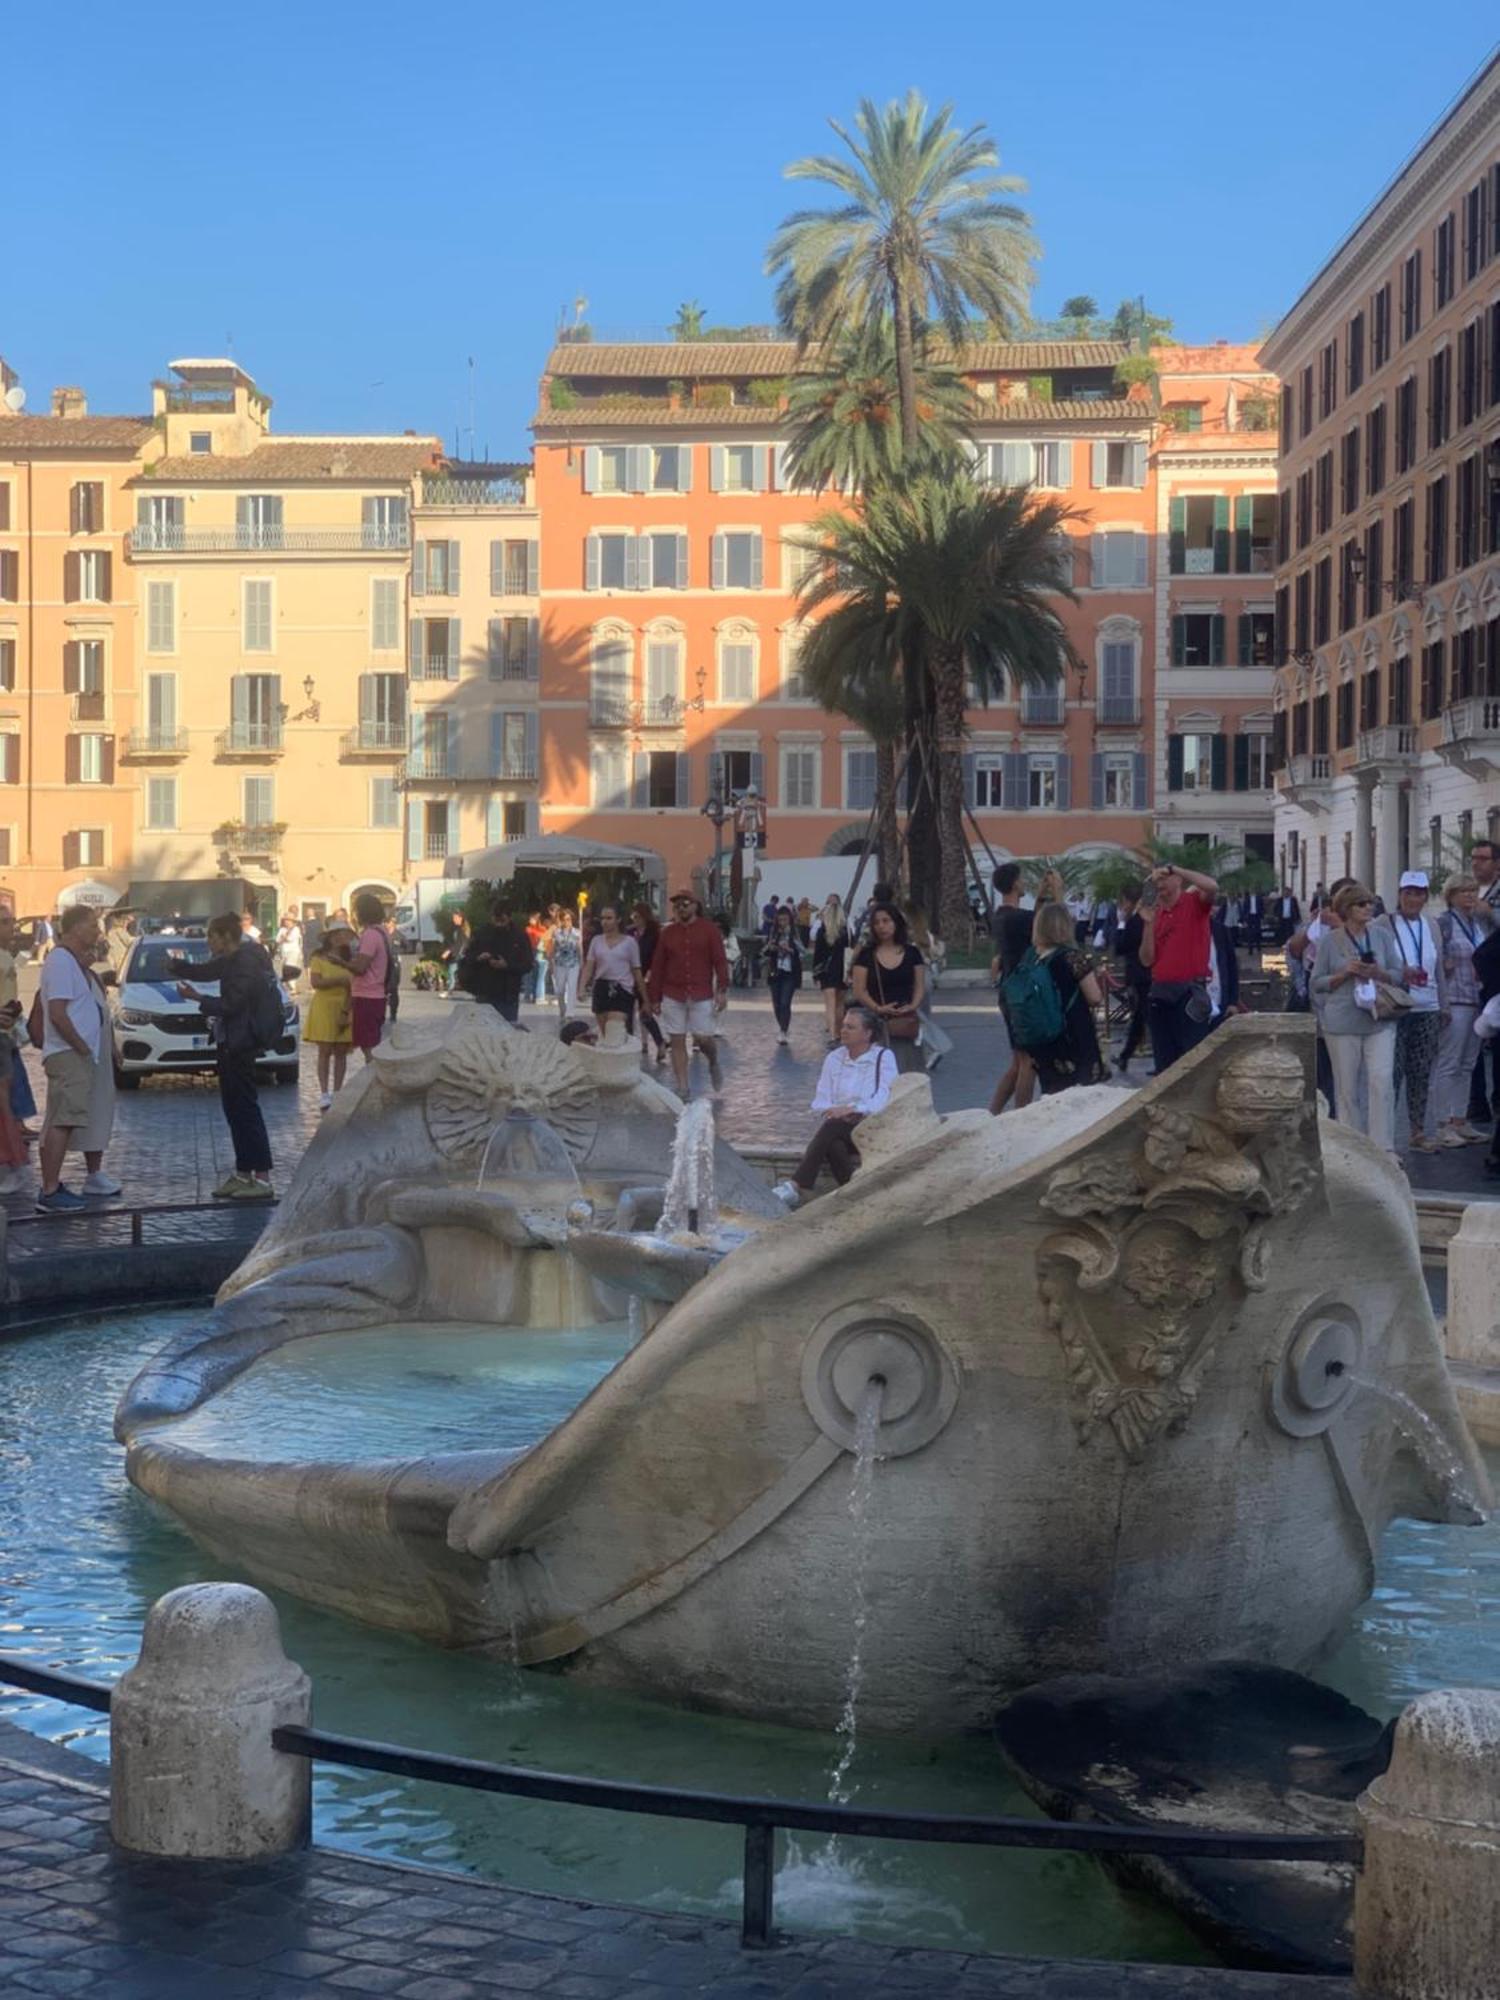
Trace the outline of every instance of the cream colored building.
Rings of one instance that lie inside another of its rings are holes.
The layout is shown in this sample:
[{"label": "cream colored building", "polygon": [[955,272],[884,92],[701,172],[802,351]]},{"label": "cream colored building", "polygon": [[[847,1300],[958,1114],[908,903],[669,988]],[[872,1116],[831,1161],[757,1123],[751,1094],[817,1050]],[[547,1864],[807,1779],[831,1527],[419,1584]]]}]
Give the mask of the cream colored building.
[{"label": "cream colored building", "polygon": [[408,879],[442,875],[447,857],[531,834],[539,829],[539,519],[531,474],[484,464],[452,464],[424,475],[414,519],[409,645],[409,748],[401,773],[405,796],[405,871]]},{"label": "cream colored building", "polygon": [[394,902],[406,870],[401,776],[407,747],[406,702],[412,522],[421,473],[440,458],[432,437],[271,436],[269,397],[231,360],[182,360],[154,390],[154,419],[166,437],[163,453],[136,477],[128,555],[137,599],[137,719],[120,747],[140,786],[132,884],[189,884],[185,900],[213,893],[196,886],[240,878],[263,891],[263,902],[329,911],[368,886]]}]

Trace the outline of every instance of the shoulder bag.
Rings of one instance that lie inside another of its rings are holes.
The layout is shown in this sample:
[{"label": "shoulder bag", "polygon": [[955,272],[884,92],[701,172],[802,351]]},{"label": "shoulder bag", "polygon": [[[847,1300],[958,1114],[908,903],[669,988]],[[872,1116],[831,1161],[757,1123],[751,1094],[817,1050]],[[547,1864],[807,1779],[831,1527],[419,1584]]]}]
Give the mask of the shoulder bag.
[{"label": "shoulder bag", "polygon": [[[914,1013],[881,1018],[881,1025],[887,1040],[916,1041],[921,1031],[920,1017]],[[871,949],[871,965],[875,975],[878,1001],[883,1008],[887,1003],[884,996],[882,970],[874,945]]]}]

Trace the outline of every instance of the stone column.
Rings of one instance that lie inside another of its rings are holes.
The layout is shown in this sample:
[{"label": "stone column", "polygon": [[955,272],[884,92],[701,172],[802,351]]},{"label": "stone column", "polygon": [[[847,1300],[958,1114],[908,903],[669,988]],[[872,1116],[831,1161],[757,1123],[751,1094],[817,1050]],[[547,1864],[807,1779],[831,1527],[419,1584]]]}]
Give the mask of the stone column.
[{"label": "stone column", "polygon": [[1360,781],[1356,793],[1352,872],[1356,880],[1368,886],[1372,886],[1374,867],[1373,802],[1373,786]]},{"label": "stone column", "polygon": [[1500,1693],[1484,1690],[1448,1690],[1424,1695],[1408,1707],[1398,1721],[1390,1768],[1364,1792],[1357,1806],[1365,1837],[1364,1863],[1357,1880],[1355,1907],[1355,1976],[1358,1992],[1388,2000],[1494,2000],[1500,1963]]},{"label": "stone column", "polygon": [[307,1725],[311,1712],[311,1682],[282,1650],[277,1613],[267,1597],[246,1585],[211,1583],[174,1589],[154,1604],[146,1620],[138,1662],[117,1682],[111,1710],[111,1828],[118,1844],[137,1851],[172,1857],[253,1858],[277,1854],[307,1842],[310,1824],[310,1761],[274,1750],[270,1731],[279,1725]]},{"label": "stone column", "polygon": [[1378,880],[1369,884],[1382,896],[1388,908],[1395,908],[1400,856],[1399,780],[1393,772],[1381,778],[1376,801],[1375,866]]}]

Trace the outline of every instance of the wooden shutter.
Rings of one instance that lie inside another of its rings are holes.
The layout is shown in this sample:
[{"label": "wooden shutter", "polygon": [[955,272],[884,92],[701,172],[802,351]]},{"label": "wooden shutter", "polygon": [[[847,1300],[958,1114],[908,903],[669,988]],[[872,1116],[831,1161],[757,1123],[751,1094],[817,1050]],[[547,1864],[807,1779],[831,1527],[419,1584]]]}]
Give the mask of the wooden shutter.
[{"label": "wooden shutter", "polygon": [[412,560],[412,592],[414,596],[426,595],[426,540],[418,540],[413,543]]},{"label": "wooden shutter", "polygon": [[1210,664],[1216,666],[1224,664],[1224,652],[1226,620],[1223,614],[1213,614],[1210,623]]},{"label": "wooden shutter", "polygon": [[710,754],[708,768],[709,798],[717,797],[727,805],[728,801],[725,772],[725,761],[723,753],[715,751]]},{"label": "wooden shutter", "polygon": [[18,601],[19,556],[17,551],[0,551],[0,601]]},{"label": "wooden shutter", "polygon": [[758,750],[751,752],[749,759],[750,771],[750,782],[763,800],[766,798],[765,761],[763,753]]},{"label": "wooden shutter", "polygon": [[722,589],[725,585],[725,568],[726,564],[725,537],[722,533],[715,533],[712,538],[711,549],[711,588]]},{"label": "wooden shutter", "polygon": [[75,534],[80,532],[83,522],[83,486],[81,482],[75,482],[70,489],[70,532]]},{"label": "wooden shutter", "polygon": [[1171,618],[1171,665],[1184,665],[1186,652],[1186,617],[1180,613]]},{"label": "wooden shutter", "polygon": [[750,588],[761,588],[763,583],[763,537],[757,530],[751,538],[751,563]]},{"label": "wooden shutter", "polygon": [[409,862],[420,862],[423,858],[422,817],[422,805],[419,800],[408,800],[406,809],[407,831],[407,858]]},{"label": "wooden shutter", "polygon": [[600,589],[600,537],[596,534],[588,534],[585,543],[585,588],[591,592]]},{"label": "wooden shutter", "polygon": [[1138,811],[1146,811],[1149,799],[1149,759],[1147,753],[1137,751],[1134,755],[1134,766],[1132,778],[1132,808]]},{"label": "wooden shutter", "polygon": [[649,587],[650,579],[651,545],[649,535],[627,536],[623,537],[624,545],[623,570],[623,588],[630,590]]},{"label": "wooden shutter", "polygon": [[491,798],[487,803],[485,840],[486,846],[500,845],[503,839],[504,823],[503,804],[499,799]]},{"label": "wooden shutter", "polygon": [[1103,752],[1093,751],[1090,757],[1090,794],[1091,808],[1096,811],[1103,810],[1105,803],[1105,760]]},{"label": "wooden shutter", "polygon": [[102,784],[112,786],[115,781],[115,769],[116,743],[113,735],[107,735],[102,738],[100,763]]},{"label": "wooden shutter", "polygon": [[1171,574],[1184,574],[1186,569],[1186,548],[1187,502],[1186,497],[1173,497],[1169,503],[1169,565]]},{"label": "wooden shutter", "polygon": [[1137,443],[1130,446],[1131,458],[1131,485],[1138,487],[1144,486],[1146,481],[1148,452],[1146,444]]},{"label": "wooden shutter", "polygon": [[76,784],[80,779],[81,760],[79,738],[73,734],[68,734],[65,738],[65,783]]},{"label": "wooden shutter", "polygon": [[8,482],[0,482],[0,532],[9,532],[11,525],[11,513],[10,486]]},{"label": "wooden shutter", "polygon": [[1249,737],[1238,732],[1233,739],[1233,791],[1242,792],[1249,790]]},{"label": "wooden shutter", "polygon": [[528,775],[540,775],[540,745],[539,716],[536,711],[527,711],[524,718],[524,729],[525,751]]},{"label": "wooden shutter", "polygon": [[67,551],[64,557],[64,601],[71,603],[78,602],[80,593],[80,557],[78,551]]},{"label": "wooden shutter", "polygon": [[964,753],[962,760],[963,796],[965,805],[972,811],[977,807],[977,755],[973,753]]},{"label": "wooden shutter", "polygon": [[80,834],[72,830],[64,835],[62,847],[63,855],[63,868],[70,870],[77,869],[80,865]]},{"label": "wooden shutter", "polygon": [[539,541],[531,538],[526,544],[525,578],[526,594],[533,596],[537,595],[539,590]]},{"label": "wooden shutter", "polygon": [[1181,734],[1171,733],[1167,740],[1168,762],[1168,792],[1181,792],[1183,788],[1184,761],[1183,740]]},{"label": "wooden shutter", "polygon": [[1227,573],[1230,567],[1230,502],[1228,496],[1215,495],[1213,499],[1213,561],[1215,574]]},{"label": "wooden shutter", "polygon": [[1137,587],[1144,587],[1148,584],[1149,536],[1138,532],[1134,537],[1134,582]]},{"label": "wooden shutter", "polygon": [[689,756],[684,750],[676,753],[675,774],[675,802],[678,808],[685,808],[691,804],[691,764]]},{"label": "wooden shutter", "polygon": [[1251,615],[1247,613],[1240,613],[1237,622],[1237,660],[1240,665],[1252,664],[1253,646],[1253,623]]},{"label": "wooden shutter", "polygon": [[461,544],[454,539],[447,543],[447,595],[460,595],[460,568]]},{"label": "wooden shutter", "polygon": [[1063,441],[1055,446],[1058,462],[1057,487],[1062,490],[1070,488],[1073,482],[1073,446],[1071,441]]},{"label": "wooden shutter", "polygon": [[1211,738],[1211,788],[1215,791],[1224,791],[1227,787],[1227,745],[1225,735],[1218,733]]},{"label": "wooden shutter", "polygon": [[460,678],[461,647],[461,620],[451,617],[447,622],[448,626],[448,646],[446,680],[455,681]]},{"label": "wooden shutter", "polygon": [[504,619],[492,618],[487,621],[487,651],[489,676],[493,679],[503,678],[504,646]]},{"label": "wooden shutter", "polygon": [[755,446],[752,450],[752,489],[757,492],[768,491],[769,481],[769,449],[765,446]]},{"label": "wooden shutter", "polygon": [[80,656],[80,642],[70,641],[65,643],[63,650],[63,679],[64,693],[75,694],[81,690],[82,680]]},{"label": "wooden shutter", "polygon": [[8,639],[0,639],[0,690],[9,692],[15,689],[16,641]]},{"label": "wooden shutter", "polygon": [[1252,535],[1254,499],[1251,495],[1240,495],[1235,500],[1235,542],[1234,569],[1241,573],[1250,572],[1252,564]]},{"label": "wooden shutter", "polygon": [[725,478],[725,456],[724,447],[713,444],[710,448],[710,487],[712,492],[720,492],[724,490]]},{"label": "wooden shutter", "polygon": [[505,746],[504,715],[501,711],[493,711],[490,718],[490,775],[498,777],[505,775],[504,750]]},{"label": "wooden shutter", "polygon": [[631,802],[634,809],[643,811],[649,804],[649,755],[644,750],[633,754],[633,778]]},{"label": "wooden shutter", "polygon": [[689,582],[689,539],[687,535],[679,533],[675,538],[674,561],[674,580],[676,589],[687,589]]},{"label": "wooden shutter", "polygon": [[1059,811],[1071,810],[1071,781],[1072,759],[1070,754],[1064,752],[1058,755],[1056,762],[1056,806]]},{"label": "wooden shutter", "polygon": [[1027,752],[1005,752],[1002,769],[1002,797],[1005,809],[1015,811],[1026,810],[1029,804]]},{"label": "wooden shutter", "polygon": [[20,780],[20,732],[12,731],[0,738],[0,742],[4,749],[4,781],[9,784],[18,784]]},{"label": "wooden shutter", "polygon": [[493,539],[489,545],[489,589],[492,596],[504,595],[504,543]]},{"label": "wooden shutter", "polygon": [[412,680],[425,678],[424,621],[420,619],[411,619],[409,631],[409,673]]},{"label": "wooden shutter", "polygon": [[632,492],[641,493],[649,491],[651,487],[651,449],[645,446],[632,446],[627,448],[627,486]]},{"label": "wooden shutter", "polygon": [[1090,583],[1093,588],[1100,588],[1104,585],[1106,573],[1106,556],[1107,544],[1105,534],[1095,532],[1090,537]]},{"label": "wooden shutter", "polygon": [[775,491],[784,492],[791,490],[788,479],[786,463],[787,446],[783,443],[777,443],[771,449],[771,464],[772,484]]},{"label": "wooden shutter", "polygon": [[526,674],[527,679],[536,679],[539,675],[540,640],[540,619],[534,616],[527,619]]},{"label": "wooden shutter", "polygon": [[376,677],[372,674],[360,674],[358,682],[358,712],[361,731],[368,736],[372,735],[378,719]]}]

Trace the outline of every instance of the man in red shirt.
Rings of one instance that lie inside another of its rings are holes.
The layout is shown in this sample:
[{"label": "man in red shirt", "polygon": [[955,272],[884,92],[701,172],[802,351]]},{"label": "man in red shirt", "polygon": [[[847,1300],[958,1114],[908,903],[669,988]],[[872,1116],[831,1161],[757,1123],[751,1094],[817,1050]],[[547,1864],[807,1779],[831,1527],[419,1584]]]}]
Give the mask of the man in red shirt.
[{"label": "man in red shirt", "polygon": [[680,1096],[688,1096],[688,1036],[694,1037],[707,1060],[714,1090],[722,1087],[714,1018],[728,1006],[729,971],[722,935],[717,925],[702,915],[695,895],[681,890],[671,897],[673,921],[662,927],[648,976],[648,998],[670,1043],[673,1072]]},{"label": "man in red shirt", "polygon": [[1218,891],[1214,878],[1169,864],[1153,870],[1149,880],[1155,890],[1155,902],[1143,905],[1144,925],[1138,960],[1151,974],[1147,1011],[1156,1075],[1162,1074],[1206,1036],[1212,1019],[1207,987],[1211,947],[1211,917]]}]

